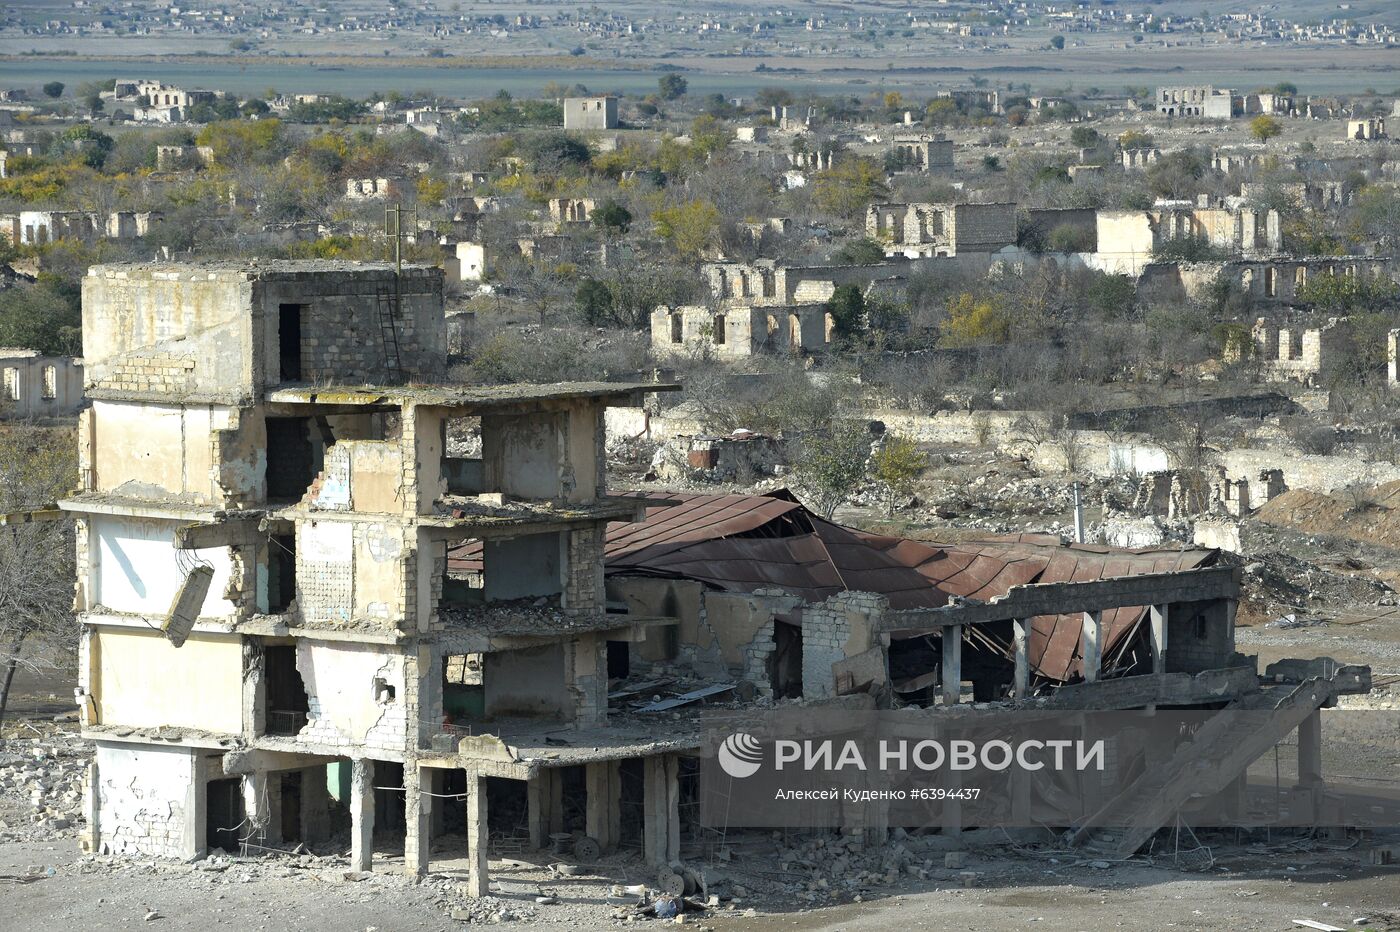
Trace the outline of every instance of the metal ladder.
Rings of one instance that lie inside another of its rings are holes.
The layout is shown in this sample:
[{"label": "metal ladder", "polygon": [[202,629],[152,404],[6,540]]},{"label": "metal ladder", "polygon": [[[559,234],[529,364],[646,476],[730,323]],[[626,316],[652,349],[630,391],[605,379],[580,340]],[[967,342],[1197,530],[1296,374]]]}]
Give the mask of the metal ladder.
[{"label": "metal ladder", "polygon": [[379,324],[384,348],[385,366],[391,381],[396,384],[402,382],[404,378],[400,347],[397,331],[397,320],[399,316],[399,306],[398,281],[396,276],[393,287],[381,284],[376,291]]}]

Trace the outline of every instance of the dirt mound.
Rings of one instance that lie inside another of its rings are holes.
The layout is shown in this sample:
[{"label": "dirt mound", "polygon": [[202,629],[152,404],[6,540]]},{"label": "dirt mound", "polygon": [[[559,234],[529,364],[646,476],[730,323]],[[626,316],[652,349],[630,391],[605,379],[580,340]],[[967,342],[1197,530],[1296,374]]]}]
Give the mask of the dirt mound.
[{"label": "dirt mound", "polygon": [[1265,523],[1310,534],[1349,538],[1400,550],[1400,481],[1382,485],[1333,495],[1302,489],[1290,490],[1274,498],[1255,512],[1253,517]]}]

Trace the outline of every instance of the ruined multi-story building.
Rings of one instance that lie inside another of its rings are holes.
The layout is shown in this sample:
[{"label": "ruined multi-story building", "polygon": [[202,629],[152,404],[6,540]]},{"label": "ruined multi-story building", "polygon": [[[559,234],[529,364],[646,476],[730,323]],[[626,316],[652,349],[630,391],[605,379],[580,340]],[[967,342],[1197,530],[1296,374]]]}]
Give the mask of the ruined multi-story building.
[{"label": "ruined multi-story building", "polygon": [[872,205],[867,210],[866,229],[868,236],[886,243],[886,255],[912,257],[949,256],[970,252],[995,252],[1017,243],[1016,205],[1008,203],[983,204],[888,203]]},{"label": "ruined multi-story building", "polygon": [[833,336],[833,322],[825,304],[762,305],[729,302],[717,310],[704,305],[661,306],[654,310],[651,319],[651,339],[653,352],[663,356],[692,351],[702,344],[717,356],[731,358],[746,357],[766,352],[809,354],[825,352],[830,346]]},{"label": "ruined multi-story building", "polygon": [[1110,273],[1136,275],[1166,248],[1190,246],[1203,253],[1216,252],[1220,258],[1247,258],[1279,255],[1283,246],[1281,219],[1278,211],[1243,207],[1234,209],[1184,206],[1160,206],[1148,211],[1100,210],[1097,216],[1097,253],[1094,260],[1097,267]]},{"label": "ruined multi-story building", "polygon": [[1167,116],[1187,116],[1214,119],[1227,119],[1244,114],[1245,99],[1228,89],[1219,89],[1209,85],[1198,86],[1158,87],[1156,95],[1156,108],[1158,113]]},{"label": "ruined multi-story building", "polygon": [[927,134],[899,134],[894,136],[890,152],[902,169],[906,171],[931,173],[940,172],[951,172],[954,168],[954,145],[952,140]]},{"label": "ruined multi-story building", "polygon": [[[634,516],[638,503],[606,495],[603,410],[657,385],[589,384],[471,388],[432,385],[443,370],[443,284],[439,270],[324,261],[96,266],[83,281],[89,407],[80,418],[80,489],[60,504],[77,523],[81,723],[96,747],[87,800],[88,850],[189,858],[211,849],[287,848],[348,831],[354,869],[372,868],[376,826],[402,835],[408,871],[426,872],[432,837],[464,835],[473,893],[485,893],[489,806],[519,803],[536,845],[575,827],[606,850],[620,835],[620,763],[626,758],[643,775],[646,852],[657,864],[676,857],[677,742],[608,724],[607,682],[615,645],[656,620],[605,612],[602,545],[605,523]],[[478,542],[484,564],[467,577],[448,575],[448,548]],[[450,456],[447,438],[464,429],[480,433],[479,454]]]}]

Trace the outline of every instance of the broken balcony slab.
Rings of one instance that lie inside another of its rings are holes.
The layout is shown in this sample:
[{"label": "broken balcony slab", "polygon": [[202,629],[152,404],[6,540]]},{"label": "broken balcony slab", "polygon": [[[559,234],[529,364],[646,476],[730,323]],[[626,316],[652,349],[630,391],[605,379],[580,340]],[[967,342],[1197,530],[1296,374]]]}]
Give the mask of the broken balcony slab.
[{"label": "broken balcony slab", "polygon": [[458,530],[477,538],[492,536],[494,532],[508,532],[526,529],[533,533],[566,528],[573,524],[607,521],[633,521],[641,518],[646,508],[635,499],[611,496],[584,503],[563,505],[547,501],[523,500],[508,500],[500,504],[493,504],[474,496],[448,495],[433,503],[437,514],[419,518],[420,525],[453,531]]},{"label": "broken balcony slab", "polygon": [[143,497],[112,493],[81,492],[59,500],[57,504],[60,510],[85,514],[143,517],[147,516],[209,524],[227,521],[254,522],[263,516],[261,511],[232,511],[199,505],[170,496],[158,497]]},{"label": "broken balcony slab", "polygon": [[582,399],[602,399],[617,405],[639,405],[644,395],[657,392],[680,391],[680,385],[673,383],[651,383],[565,382],[550,384],[518,384],[491,386],[436,386],[284,387],[268,393],[268,401],[274,404],[360,407],[417,405],[457,409],[465,414],[515,411],[538,403],[565,402]]}]

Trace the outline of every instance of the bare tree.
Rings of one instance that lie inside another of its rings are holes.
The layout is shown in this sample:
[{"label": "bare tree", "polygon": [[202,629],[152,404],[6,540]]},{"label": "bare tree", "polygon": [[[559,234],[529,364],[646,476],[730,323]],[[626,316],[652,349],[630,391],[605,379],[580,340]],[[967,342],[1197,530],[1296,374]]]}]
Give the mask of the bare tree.
[{"label": "bare tree", "polygon": [[71,521],[63,520],[26,521],[21,515],[49,504],[76,484],[75,443],[71,431],[18,425],[0,429],[0,512],[10,516],[0,528],[0,664],[0,722],[4,716],[16,670],[20,665],[40,666],[42,656],[71,654],[76,646],[77,630],[72,620],[74,557]]}]

